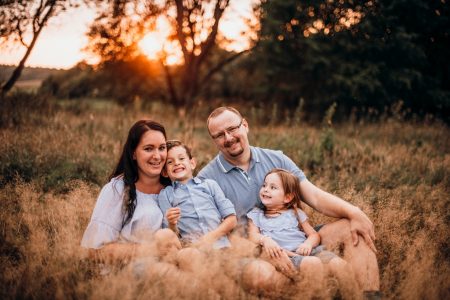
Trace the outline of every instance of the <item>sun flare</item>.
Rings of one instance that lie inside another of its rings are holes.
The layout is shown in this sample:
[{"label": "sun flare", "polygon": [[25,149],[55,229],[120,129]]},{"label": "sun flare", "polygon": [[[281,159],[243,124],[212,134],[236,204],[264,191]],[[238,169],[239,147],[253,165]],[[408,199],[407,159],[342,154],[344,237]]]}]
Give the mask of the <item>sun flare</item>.
[{"label": "sun flare", "polygon": [[169,37],[171,33],[171,28],[169,22],[164,18],[159,17],[156,22],[155,30],[147,33],[139,43],[139,46],[141,50],[149,59],[154,60],[158,60],[162,59],[166,64],[171,65],[181,64],[183,60],[182,52],[179,46],[176,41],[170,41]]}]

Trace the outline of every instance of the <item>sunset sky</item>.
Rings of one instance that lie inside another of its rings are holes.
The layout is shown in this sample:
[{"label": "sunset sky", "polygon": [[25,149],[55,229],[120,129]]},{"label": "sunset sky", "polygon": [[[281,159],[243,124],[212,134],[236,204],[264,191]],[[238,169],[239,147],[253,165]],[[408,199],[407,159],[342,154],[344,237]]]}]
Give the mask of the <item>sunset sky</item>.
[{"label": "sunset sky", "polygon": [[[96,15],[95,10],[84,7],[70,10],[51,19],[49,23],[43,30],[40,35],[32,52],[27,61],[26,66],[45,67],[68,69],[81,60],[86,60],[91,63],[95,62],[95,58],[82,50],[87,43],[87,38],[85,34]],[[228,47],[228,50],[242,50],[248,46],[248,40],[239,34],[246,29],[244,18],[249,18],[252,14],[252,5],[257,0],[231,0],[231,4],[220,23],[220,31],[228,38],[235,40],[233,44]],[[25,52],[25,48],[20,45],[13,45],[9,44],[0,48],[0,64],[17,65]],[[161,48],[164,41],[164,36],[167,31],[163,24],[157,33],[150,34],[146,41],[141,44],[143,52],[153,59],[154,52]],[[172,63],[177,60],[174,57]]]}]

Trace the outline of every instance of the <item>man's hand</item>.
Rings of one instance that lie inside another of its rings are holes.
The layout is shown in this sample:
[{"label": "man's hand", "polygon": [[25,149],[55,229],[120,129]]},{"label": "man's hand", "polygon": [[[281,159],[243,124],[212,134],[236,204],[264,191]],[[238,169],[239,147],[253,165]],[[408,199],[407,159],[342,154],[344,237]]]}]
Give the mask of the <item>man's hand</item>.
[{"label": "man's hand", "polygon": [[181,215],[181,209],[178,207],[171,207],[173,208],[169,208],[166,212],[166,217],[170,226],[176,226],[179,219]]},{"label": "man's hand", "polygon": [[350,221],[350,229],[352,237],[353,245],[357,246],[359,239],[358,235],[362,236],[368,246],[376,253],[378,253],[374,244],[374,240],[376,239],[374,231],[374,226],[370,219],[368,218],[366,214],[362,212],[359,208],[355,207],[354,211],[351,213],[349,221]]}]

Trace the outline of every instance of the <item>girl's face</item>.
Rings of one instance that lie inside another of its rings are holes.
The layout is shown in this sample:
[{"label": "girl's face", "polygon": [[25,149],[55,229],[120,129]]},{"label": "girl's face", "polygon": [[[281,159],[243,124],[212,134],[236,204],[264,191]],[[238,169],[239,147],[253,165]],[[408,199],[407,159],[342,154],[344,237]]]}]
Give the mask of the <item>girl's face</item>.
[{"label": "girl's face", "polygon": [[260,197],[262,202],[266,208],[271,209],[280,209],[284,208],[286,203],[289,203],[292,199],[292,197],[287,196],[283,188],[282,182],[278,174],[272,173],[267,175],[263,184],[260,190]]},{"label": "girl's face", "polygon": [[142,136],[139,143],[136,148],[133,155],[133,159],[136,160],[138,168],[138,174],[139,178],[160,176],[160,175],[165,163],[167,155],[166,142],[164,135],[160,131],[152,130],[147,130]]}]

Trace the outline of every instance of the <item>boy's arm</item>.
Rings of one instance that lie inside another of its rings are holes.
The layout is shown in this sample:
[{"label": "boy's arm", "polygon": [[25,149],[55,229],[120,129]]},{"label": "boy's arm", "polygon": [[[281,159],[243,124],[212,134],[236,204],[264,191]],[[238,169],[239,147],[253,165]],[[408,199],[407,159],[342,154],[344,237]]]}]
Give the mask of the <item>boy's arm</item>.
[{"label": "boy's arm", "polygon": [[261,234],[259,229],[253,222],[249,217],[248,219],[248,229],[247,227],[248,232],[248,236],[249,240],[257,244],[261,244],[261,240],[264,236]]},{"label": "boy's arm", "polygon": [[222,219],[225,219],[227,216],[232,215],[236,215],[236,212],[233,204],[224,194],[222,190],[216,181],[208,179],[206,179],[206,184],[209,190],[209,192],[220,215]]},{"label": "boy's arm", "polygon": [[172,207],[167,210],[165,216],[168,222],[168,227],[173,231],[179,236],[180,236],[180,233],[177,226],[178,219],[179,219],[181,215],[181,211],[180,208],[176,207]]},{"label": "boy's arm", "polygon": [[211,231],[210,232],[203,236],[202,241],[208,243],[213,243],[217,240],[223,236],[225,236],[233,230],[237,224],[237,219],[235,215],[234,214],[226,217],[216,229]]},{"label": "boy's arm", "polygon": [[177,227],[177,222],[181,215],[180,208],[176,207],[172,207],[171,203],[170,198],[173,197],[173,193],[170,193],[166,188],[159,193],[157,203],[163,214],[163,228],[169,228],[173,231],[179,236],[179,231]]},{"label": "boy's arm", "polygon": [[223,220],[219,226],[202,237],[202,242],[212,243],[221,237],[226,235],[234,229],[237,224],[237,220],[235,211],[234,206],[228,198],[226,198],[222,190],[218,184],[213,180],[204,179],[207,186],[210,194],[219,213]]}]

